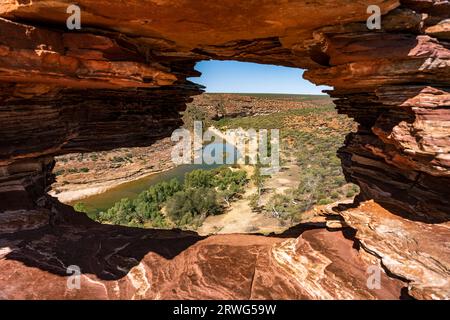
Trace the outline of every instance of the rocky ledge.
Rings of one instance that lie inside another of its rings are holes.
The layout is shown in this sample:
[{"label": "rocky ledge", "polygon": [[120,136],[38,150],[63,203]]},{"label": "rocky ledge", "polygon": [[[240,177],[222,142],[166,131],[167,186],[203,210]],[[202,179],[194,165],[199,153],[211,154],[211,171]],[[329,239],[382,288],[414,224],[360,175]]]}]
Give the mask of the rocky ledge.
[{"label": "rocky ledge", "polygon": [[[370,289],[367,285],[369,261],[362,256],[355,245],[354,233],[349,229],[331,232],[323,228],[303,226],[296,227],[280,235],[261,236],[255,235],[226,235],[201,237],[192,232],[136,229],[131,228],[98,224],[60,204],[53,204],[53,209],[60,213],[59,220],[44,228],[0,235],[0,264],[3,270],[0,276],[0,298],[5,299],[396,299],[408,297],[404,290],[406,283],[401,280],[390,277],[379,266],[380,287]],[[72,288],[66,284],[74,281],[69,266],[77,266],[81,272],[79,288]]]},{"label": "rocky ledge", "polygon": [[448,253],[450,248],[450,222],[432,224],[404,219],[384,209],[373,201],[368,201],[355,208],[341,211],[340,215],[344,218],[346,225],[357,231],[355,236],[361,246],[360,250],[377,259],[390,275],[408,282],[408,291],[410,295],[418,299],[450,299],[450,257]]}]

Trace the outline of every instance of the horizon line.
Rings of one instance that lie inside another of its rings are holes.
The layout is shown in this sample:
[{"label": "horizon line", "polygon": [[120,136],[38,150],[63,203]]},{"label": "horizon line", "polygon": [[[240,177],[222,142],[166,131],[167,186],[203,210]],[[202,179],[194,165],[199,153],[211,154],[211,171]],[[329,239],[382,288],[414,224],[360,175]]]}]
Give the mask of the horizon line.
[{"label": "horizon line", "polygon": [[212,94],[264,94],[283,95],[305,95],[324,96],[329,96],[329,94],[325,93],[284,93],[264,92],[210,92],[206,91],[203,93]]}]

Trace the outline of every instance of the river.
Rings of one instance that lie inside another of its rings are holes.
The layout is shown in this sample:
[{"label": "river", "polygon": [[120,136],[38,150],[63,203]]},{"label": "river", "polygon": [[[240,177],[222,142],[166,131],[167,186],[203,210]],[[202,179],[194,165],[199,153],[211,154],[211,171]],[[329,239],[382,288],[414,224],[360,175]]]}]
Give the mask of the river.
[{"label": "river", "polygon": [[[74,205],[77,203],[83,203],[85,206],[89,215],[95,214],[101,211],[105,211],[115,205],[115,203],[123,198],[135,199],[142,192],[146,190],[151,186],[164,181],[168,181],[176,177],[181,182],[183,182],[185,174],[197,169],[213,169],[222,165],[218,164],[209,165],[205,164],[186,164],[158,173],[153,174],[139,179],[122,184],[103,193],[95,195],[69,203],[69,205]],[[224,153],[224,157],[230,154],[230,148],[234,149],[234,154],[237,158],[237,152],[232,145],[226,144],[226,148]],[[208,149],[218,145],[211,144],[205,147],[207,151]]]}]

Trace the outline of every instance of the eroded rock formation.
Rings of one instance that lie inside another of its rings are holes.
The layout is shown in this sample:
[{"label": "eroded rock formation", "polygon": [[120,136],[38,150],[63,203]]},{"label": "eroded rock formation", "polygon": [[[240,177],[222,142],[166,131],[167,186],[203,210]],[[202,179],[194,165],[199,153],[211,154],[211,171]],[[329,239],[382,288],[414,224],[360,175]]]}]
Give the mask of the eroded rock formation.
[{"label": "eroded rock formation", "polygon": [[[443,0],[372,0],[369,5],[379,5],[383,13],[381,30],[367,30],[367,1],[329,0],[317,2],[297,1],[239,1],[203,2],[192,0],[152,1],[78,1],[82,12],[82,30],[66,30],[67,8],[71,1],[27,1],[3,0],[0,5],[0,207],[2,258],[1,263],[16,268],[34,268],[48,270],[56,283],[61,272],[52,268],[65,253],[56,244],[70,225],[76,230],[77,221],[72,221],[46,193],[52,184],[53,156],[74,151],[94,151],[118,147],[147,145],[170,134],[180,123],[180,112],[193,96],[201,93],[201,88],[185,79],[198,73],[194,70],[195,62],[206,59],[240,60],[309,69],[304,76],[315,83],[333,86],[332,95],[339,111],[352,117],[359,123],[358,132],[349,135],[340,154],[347,179],[361,186],[359,201],[371,199],[405,221],[410,233],[398,233],[399,238],[411,237],[419,245],[411,251],[400,249],[408,243],[389,241],[389,233],[373,233],[367,224],[381,226],[388,222],[375,214],[367,214],[369,221],[362,220],[360,212],[348,210],[343,216],[349,226],[357,230],[356,239],[376,261],[380,261],[387,273],[411,282],[408,293],[417,298],[449,298],[448,262],[436,265],[429,260],[418,259],[421,268],[429,269],[418,276],[406,267],[400,269],[397,264],[408,264],[417,252],[423,252],[423,257],[440,255],[447,262],[450,254],[448,224],[450,213],[450,35],[448,25],[450,2]],[[216,293],[204,297],[250,297],[268,287],[284,291],[271,297],[347,298],[351,290],[330,288],[326,279],[317,279],[341,268],[361,270],[364,262],[338,261],[336,256],[330,257],[325,246],[312,246],[320,239],[331,245],[330,236],[318,232],[280,244],[254,237],[247,238],[250,252],[261,241],[263,248],[277,248],[271,259],[284,268],[284,277],[294,277],[303,281],[294,285],[288,280],[278,279],[277,272],[269,271],[263,285],[236,295],[208,284],[208,273],[201,273],[206,281],[199,285],[206,293],[212,286]],[[63,291],[53,294],[42,288],[34,295],[25,295],[17,279],[15,288],[2,276],[3,298],[30,297],[38,298],[67,296]],[[205,240],[208,250],[222,250],[224,256],[233,256],[240,249],[231,245],[220,247],[220,236]],[[421,237],[416,223],[422,223],[440,236],[440,241],[432,251],[427,243],[432,237]],[[163,297],[194,297],[189,285],[178,279],[174,270],[168,277],[186,288],[180,296],[173,291]],[[307,265],[313,256],[323,268],[315,273]],[[144,265],[138,271],[159,264],[143,253]],[[84,297],[104,297],[105,288],[92,290]],[[54,258],[42,264],[38,247],[50,250],[43,254]],[[123,236],[105,233],[105,243]],[[361,272],[356,279],[351,288],[361,288]],[[365,292],[357,297],[388,297]],[[108,258],[119,257],[119,245]],[[127,234],[141,235],[137,230],[123,230]],[[72,239],[84,239],[89,233],[81,233]],[[344,252],[349,252],[352,241],[347,241]],[[29,245],[30,237],[43,238]],[[308,256],[311,247],[321,252]],[[392,252],[401,256],[392,263]],[[141,297],[156,297],[146,291]],[[269,258],[266,250],[261,259]],[[312,278],[315,286],[307,285]]]},{"label": "eroded rock formation", "polygon": [[[30,232],[4,236],[1,243],[0,260],[2,265],[0,298],[7,299],[219,299],[399,299],[404,282],[389,277],[380,270],[382,289],[368,289],[366,272],[370,262],[364,260],[341,231],[330,232],[325,229],[299,228],[291,230],[282,235],[268,237],[253,235],[222,235],[203,238],[192,232],[147,230],[97,224],[72,214],[70,208],[55,204],[62,215],[67,211],[65,221],[52,228],[48,227]],[[78,266],[82,271],[79,290],[67,288],[67,270],[68,266]]]}]

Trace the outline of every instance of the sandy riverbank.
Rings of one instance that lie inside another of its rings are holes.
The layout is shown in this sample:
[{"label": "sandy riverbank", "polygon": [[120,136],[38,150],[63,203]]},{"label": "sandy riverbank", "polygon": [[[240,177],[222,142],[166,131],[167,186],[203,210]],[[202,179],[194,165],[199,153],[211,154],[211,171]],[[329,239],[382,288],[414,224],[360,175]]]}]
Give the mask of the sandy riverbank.
[{"label": "sandy riverbank", "polygon": [[64,155],[56,158],[56,163],[54,171],[57,177],[56,183],[52,184],[52,190],[48,193],[57,198],[64,203],[72,203],[92,196],[101,194],[125,184],[141,179],[172,169],[176,166],[171,160],[171,152],[173,144],[170,140],[170,138],[166,138],[148,147],[128,148],[117,149],[109,151],[73,154]]},{"label": "sandy riverbank", "polygon": [[101,182],[95,182],[78,185],[72,185],[70,190],[67,190],[57,193],[53,190],[48,193],[52,196],[58,198],[58,200],[64,203],[69,204],[97,195],[101,194],[128,183],[153,176],[175,168],[175,164],[173,167],[170,167],[163,170],[144,172],[140,172],[136,174],[133,174],[123,178]]},{"label": "sandy riverbank", "polygon": [[[173,169],[177,166],[171,161],[171,152],[173,144],[168,137],[156,143],[149,147],[119,149],[108,152],[70,155],[59,157],[55,168],[55,172],[64,172],[56,178],[57,180],[49,194],[64,203],[69,204],[88,198],[92,196],[99,195],[128,183],[132,182]],[[222,134],[218,129],[211,127],[210,129],[218,136],[222,137],[226,142],[231,143],[227,139],[226,135]]]}]

